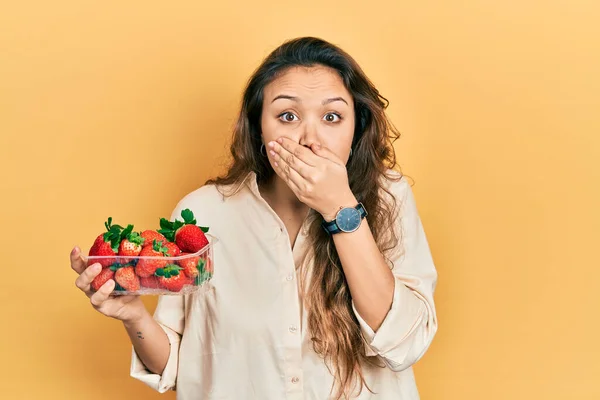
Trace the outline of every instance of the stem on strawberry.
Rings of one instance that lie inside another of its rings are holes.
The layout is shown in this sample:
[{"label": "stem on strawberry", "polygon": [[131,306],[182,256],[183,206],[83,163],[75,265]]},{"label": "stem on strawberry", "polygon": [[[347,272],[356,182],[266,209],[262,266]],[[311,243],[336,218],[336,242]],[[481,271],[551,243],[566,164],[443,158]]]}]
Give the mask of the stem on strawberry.
[{"label": "stem on strawberry", "polygon": [[112,225],[112,217],[108,217],[107,221],[105,222],[105,226],[107,230],[103,236],[105,242],[110,242],[112,250],[117,254],[121,239],[121,235],[123,227],[119,225]]}]

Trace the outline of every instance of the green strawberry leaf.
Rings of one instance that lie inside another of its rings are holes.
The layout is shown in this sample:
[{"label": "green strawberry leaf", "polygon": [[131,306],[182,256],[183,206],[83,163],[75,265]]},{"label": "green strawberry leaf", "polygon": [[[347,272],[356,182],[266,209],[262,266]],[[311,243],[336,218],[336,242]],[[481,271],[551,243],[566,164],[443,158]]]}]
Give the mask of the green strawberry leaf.
[{"label": "green strawberry leaf", "polygon": [[165,256],[169,255],[168,254],[169,248],[164,245],[162,240],[158,240],[154,239],[153,244],[153,249],[154,251],[162,253]]},{"label": "green strawberry leaf", "polygon": [[142,245],[144,241],[144,239],[140,234],[139,232],[133,232],[129,235],[128,240],[131,242],[135,244]]},{"label": "green strawberry leaf", "polygon": [[128,239],[129,236],[133,230],[133,226],[134,225],[130,224],[120,233],[121,239]]},{"label": "green strawberry leaf", "polygon": [[116,232],[119,233],[123,230],[123,227],[119,225],[113,225],[110,227],[110,231],[112,232]]},{"label": "green strawberry leaf", "polygon": [[209,232],[209,227],[204,227],[200,226],[200,229],[205,233]]},{"label": "green strawberry leaf", "polygon": [[185,224],[196,224],[196,220],[195,220],[193,212],[189,209],[184,209],[186,210],[182,210],[181,215],[183,218]]},{"label": "green strawberry leaf", "polygon": [[176,220],[173,225],[173,231],[176,231],[181,227],[185,225],[185,223],[181,221],[177,220]]},{"label": "green strawberry leaf", "polygon": [[200,258],[198,264],[197,263],[197,268],[200,274],[202,274],[204,272],[204,268],[206,263],[205,259]]},{"label": "green strawberry leaf", "polygon": [[167,230],[172,229],[172,222],[165,218],[161,218],[160,221],[160,227],[163,229]]},{"label": "green strawberry leaf", "polygon": [[159,268],[155,271],[155,275],[158,276],[165,276],[165,270],[163,268]]},{"label": "green strawberry leaf", "polygon": [[169,229],[160,229],[156,231],[163,235],[167,240],[172,241],[174,241],[170,238],[173,236],[173,231]]},{"label": "green strawberry leaf", "polygon": [[125,290],[122,286],[115,282],[115,286],[114,290],[119,291],[125,291]]}]

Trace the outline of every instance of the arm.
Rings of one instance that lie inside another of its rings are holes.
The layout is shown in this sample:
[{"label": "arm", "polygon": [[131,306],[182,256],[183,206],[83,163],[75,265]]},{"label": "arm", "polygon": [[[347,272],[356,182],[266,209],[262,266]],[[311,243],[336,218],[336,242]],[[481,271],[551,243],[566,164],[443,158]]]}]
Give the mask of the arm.
[{"label": "arm", "polygon": [[[126,323],[125,327],[133,345],[130,373],[132,377],[141,381],[161,393],[171,390],[175,390],[178,370],[180,341],[183,334],[185,321],[184,296],[163,295],[159,297],[157,306],[153,316],[148,313],[134,323]],[[180,215],[182,209],[188,207],[184,198],[178,204],[172,213],[170,220],[172,221]]]},{"label": "arm", "polygon": [[166,295],[159,297],[157,307],[153,317],[148,316],[137,324],[132,324],[126,327],[128,333],[132,339],[133,348],[130,375],[134,378],[143,382],[160,393],[175,389],[177,379],[180,342],[184,327],[184,296],[176,296]]},{"label": "arm", "polygon": [[[395,283],[393,274],[379,250],[368,224],[365,218],[357,231],[350,233],[341,233],[333,235],[333,240],[337,250],[355,307],[373,331],[377,331],[385,318],[392,304]],[[353,207],[359,202],[353,196],[342,203],[345,207]],[[325,215],[324,218],[328,221],[334,219],[335,215],[329,216]]]},{"label": "arm", "polygon": [[437,330],[437,320],[433,297],[437,275],[424,231],[419,217],[411,188],[405,180],[393,184],[392,192],[399,202],[400,212],[393,228],[397,230],[401,241],[391,256],[393,266],[392,270],[381,264],[382,254],[376,255],[372,247],[374,242],[367,224],[351,234],[337,234],[340,238],[336,240],[336,247],[345,272],[353,299],[353,308],[362,330],[363,336],[368,345],[368,354],[381,356],[390,368],[397,371],[407,368],[420,359],[429,346]]},{"label": "arm", "polygon": [[123,324],[129,336],[134,349],[140,359],[150,372],[161,375],[166,367],[170,351],[170,343],[166,333],[147,311],[146,311],[140,319],[135,321],[124,321]]}]

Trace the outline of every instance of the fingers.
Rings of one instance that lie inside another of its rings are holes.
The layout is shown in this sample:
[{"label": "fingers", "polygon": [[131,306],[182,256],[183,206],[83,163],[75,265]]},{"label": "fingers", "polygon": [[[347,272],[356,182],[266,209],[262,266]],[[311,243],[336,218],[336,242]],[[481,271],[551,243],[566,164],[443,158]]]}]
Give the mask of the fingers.
[{"label": "fingers", "polygon": [[86,268],[86,263],[84,259],[82,258],[81,251],[79,247],[75,246],[71,252],[70,254],[70,258],[71,268],[80,275]]},{"label": "fingers", "polygon": [[310,177],[315,168],[302,160],[301,155],[304,151],[312,152],[302,146],[296,145],[297,147],[291,151],[279,144],[275,142],[272,142],[268,145],[271,147],[270,154],[275,162],[280,165],[285,164],[295,171],[301,177],[305,179],[310,179]]},{"label": "fingers", "polygon": [[301,188],[306,187],[306,181],[297,171],[290,167],[285,161],[280,159],[280,161],[274,163],[274,170],[287,184],[298,196],[301,192]]},{"label": "fingers", "polygon": [[271,148],[282,147],[287,153],[291,154],[298,159],[304,163],[309,166],[317,166],[319,162],[319,157],[314,154],[314,152],[302,145],[301,145],[290,139],[285,137],[281,137],[275,142],[268,143]]},{"label": "fingers", "polygon": [[101,272],[102,268],[99,263],[94,263],[85,269],[76,279],[75,284],[78,288],[87,294],[90,292],[90,285],[94,278]]},{"label": "fingers", "polygon": [[91,304],[96,308],[101,307],[104,302],[109,298],[115,286],[115,282],[112,278],[105,283],[105,284],[100,287],[100,289],[91,296],[90,299]]},{"label": "fingers", "polygon": [[341,160],[340,160],[338,156],[329,149],[326,147],[321,146],[316,144],[311,145],[311,149],[314,153],[316,155],[323,158],[327,159],[332,162],[341,165],[345,165],[345,163]]}]

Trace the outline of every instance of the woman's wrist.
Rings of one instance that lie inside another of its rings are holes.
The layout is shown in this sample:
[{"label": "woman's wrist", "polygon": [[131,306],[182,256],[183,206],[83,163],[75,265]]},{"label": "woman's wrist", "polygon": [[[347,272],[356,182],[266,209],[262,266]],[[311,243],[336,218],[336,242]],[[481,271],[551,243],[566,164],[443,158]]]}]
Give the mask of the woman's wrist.
[{"label": "woman's wrist", "polygon": [[337,205],[333,207],[330,207],[328,211],[320,214],[326,222],[332,221],[336,218],[337,214],[342,208],[350,207],[354,207],[359,203],[355,196],[351,193],[348,194],[338,200],[337,201]]},{"label": "woman's wrist", "polygon": [[131,328],[136,326],[140,324],[146,319],[151,317],[150,313],[149,313],[145,307],[142,307],[139,311],[139,313],[135,313],[135,314],[127,318],[122,320],[122,322],[126,328]]}]

